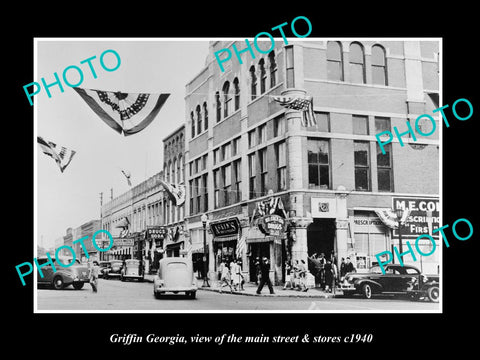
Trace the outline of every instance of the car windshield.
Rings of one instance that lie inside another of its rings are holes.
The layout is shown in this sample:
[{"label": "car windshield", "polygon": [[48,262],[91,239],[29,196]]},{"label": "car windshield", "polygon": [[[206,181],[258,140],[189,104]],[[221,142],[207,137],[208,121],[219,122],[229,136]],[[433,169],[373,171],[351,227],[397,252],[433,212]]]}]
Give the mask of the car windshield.
[{"label": "car windshield", "polygon": [[382,274],[382,272],[379,266],[375,266],[370,269],[370,273],[378,274]]},{"label": "car windshield", "polygon": [[[70,265],[72,262],[73,258],[59,258],[60,263],[66,265]],[[83,264],[78,260],[80,259],[75,259],[74,265],[79,265]],[[58,263],[57,259],[53,259],[54,263]]]}]

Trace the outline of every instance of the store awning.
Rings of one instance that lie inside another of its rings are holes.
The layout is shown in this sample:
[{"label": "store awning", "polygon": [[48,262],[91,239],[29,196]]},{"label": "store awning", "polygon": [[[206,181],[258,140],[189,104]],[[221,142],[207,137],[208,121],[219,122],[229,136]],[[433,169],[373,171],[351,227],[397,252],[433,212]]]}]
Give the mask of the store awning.
[{"label": "store awning", "polygon": [[215,242],[223,242],[234,241],[238,240],[238,234],[233,235],[221,237],[214,237],[213,240]]}]

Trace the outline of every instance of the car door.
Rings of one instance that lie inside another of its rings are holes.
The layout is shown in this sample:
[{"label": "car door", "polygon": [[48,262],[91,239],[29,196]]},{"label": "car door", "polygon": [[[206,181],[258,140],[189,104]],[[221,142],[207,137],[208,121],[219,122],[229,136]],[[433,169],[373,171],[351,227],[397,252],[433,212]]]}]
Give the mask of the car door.
[{"label": "car door", "polygon": [[37,278],[38,282],[43,283],[51,283],[53,279],[54,272],[52,267],[50,264],[46,265],[45,264],[50,260],[46,258],[44,259],[37,259],[39,265],[41,265],[41,271],[43,275],[43,279],[40,275],[40,272]]},{"label": "car door", "polygon": [[385,274],[379,276],[378,281],[380,283],[382,287],[382,291],[388,292],[390,291],[394,291],[396,280],[397,282],[397,276],[396,269],[392,267],[388,267],[385,271]]}]

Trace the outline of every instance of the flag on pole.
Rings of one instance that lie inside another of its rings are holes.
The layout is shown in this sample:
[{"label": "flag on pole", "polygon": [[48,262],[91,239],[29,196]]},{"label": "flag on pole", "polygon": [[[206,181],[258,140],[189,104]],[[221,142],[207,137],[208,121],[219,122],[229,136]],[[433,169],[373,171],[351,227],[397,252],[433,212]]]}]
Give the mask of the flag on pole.
[{"label": "flag on pole", "polygon": [[170,94],[166,93],[157,94],[141,93],[130,93],[105,91],[92,89],[86,89],[78,87],[72,88],[79,94],[88,105],[106,124],[119,133],[125,136],[131,135],[139,132],[148,126],[154,119],[160,110]]},{"label": "flag on pole", "polygon": [[132,186],[131,180],[130,179],[131,175],[130,172],[126,172],[123,170],[121,170],[122,174],[126,177],[128,185],[131,186]]},{"label": "flag on pole", "polygon": [[166,191],[173,203],[177,206],[181,206],[185,201],[185,186],[183,185],[179,185],[171,184],[162,180],[160,180],[160,182]]},{"label": "flag on pole", "polygon": [[298,110],[303,111],[302,124],[305,128],[306,127],[316,126],[316,122],[315,115],[313,109],[313,97],[309,96],[299,97],[277,96],[273,96],[273,99],[281,105],[289,109]]},{"label": "flag on pole", "polygon": [[37,138],[37,142],[40,146],[44,154],[48,155],[54,159],[59,167],[62,173],[69,164],[73,157],[76,152],[74,150],[70,150],[62,146],[58,147],[55,143],[49,141],[45,141],[43,138],[38,136]]}]

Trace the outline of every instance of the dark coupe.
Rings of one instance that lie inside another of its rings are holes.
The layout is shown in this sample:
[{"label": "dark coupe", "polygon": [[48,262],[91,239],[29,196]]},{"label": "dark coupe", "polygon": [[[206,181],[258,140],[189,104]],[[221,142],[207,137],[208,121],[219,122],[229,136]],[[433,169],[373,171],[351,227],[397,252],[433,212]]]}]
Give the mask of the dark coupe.
[{"label": "dark coupe", "polygon": [[357,293],[361,294],[368,299],[372,298],[373,294],[396,294],[407,295],[416,300],[426,296],[431,302],[439,302],[439,275],[423,275],[416,267],[407,265],[402,266],[399,264],[389,264],[384,266],[385,274],[383,274],[379,266],[372,267],[368,273],[347,273],[344,280],[341,284],[341,288],[345,296],[347,297]]}]

